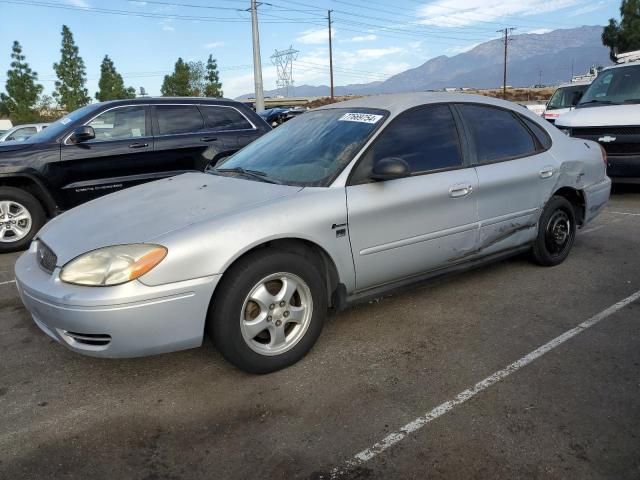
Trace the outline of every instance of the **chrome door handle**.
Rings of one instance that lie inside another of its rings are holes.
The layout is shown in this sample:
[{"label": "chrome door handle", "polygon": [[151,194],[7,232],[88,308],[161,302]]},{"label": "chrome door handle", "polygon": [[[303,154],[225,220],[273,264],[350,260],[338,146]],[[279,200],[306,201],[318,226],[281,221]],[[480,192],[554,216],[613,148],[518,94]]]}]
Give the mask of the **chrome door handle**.
[{"label": "chrome door handle", "polygon": [[132,149],[140,148],[144,148],[148,147],[148,143],[133,143],[129,145],[129,148],[134,148]]},{"label": "chrome door handle", "polygon": [[457,186],[452,186],[449,190],[449,196],[453,198],[458,198],[466,196],[473,192],[473,187],[470,185],[455,185]]},{"label": "chrome door handle", "polygon": [[552,167],[545,167],[544,169],[539,172],[539,176],[544,179],[549,178],[553,176],[555,172],[555,169]]}]

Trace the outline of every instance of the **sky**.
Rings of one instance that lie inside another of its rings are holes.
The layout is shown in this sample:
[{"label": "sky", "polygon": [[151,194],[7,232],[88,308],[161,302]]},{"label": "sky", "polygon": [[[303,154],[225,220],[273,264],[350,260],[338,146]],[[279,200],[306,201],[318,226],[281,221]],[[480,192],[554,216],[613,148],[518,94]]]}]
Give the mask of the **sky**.
[{"label": "sky", "polygon": [[[275,51],[292,48],[298,51],[293,67],[294,84],[329,85],[327,11],[332,10],[332,30],[335,85],[363,83],[384,79],[440,55],[452,56],[498,36],[497,30],[507,27],[516,27],[515,33],[538,33],[584,25],[605,25],[609,18],[618,18],[621,0],[265,0],[258,8],[264,89],[276,88],[277,72],[271,58]],[[100,63],[105,54],[109,55],[128,86],[143,87],[149,95],[159,95],[163,77],[172,71],[178,56],[187,61],[206,60],[210,53],[217,59],[225,96],[231,98],[253,91],[252,45],[249,0],[0,0],[0,82],[4,83],[10,63],[11,46],[14,40],[19,40],[30,65],[38,74],[47,94],[53,92],[55,77],[52,65],[59,60],[62,24],[69,25],[86,66],[89,94],[93,97],[97,89]]]}]

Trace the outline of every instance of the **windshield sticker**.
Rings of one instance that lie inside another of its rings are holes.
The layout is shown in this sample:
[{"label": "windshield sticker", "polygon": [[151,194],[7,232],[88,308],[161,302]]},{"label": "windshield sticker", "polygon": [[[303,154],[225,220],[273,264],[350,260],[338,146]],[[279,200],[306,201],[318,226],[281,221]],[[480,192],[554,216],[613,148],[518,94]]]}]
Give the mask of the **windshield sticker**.
[{"label": "windshield sticker", "polygon": [[345,121],[366,123],[373,124],[377,123],[384,116],[380,115],[363,113],[347,113],[338,119],[340,121]]},{"label": "windshield sticker", "polygon": [[64,117],[66,118],[63,118],[59,121],[64,125],[65,125],[71,122],[71,119]]}]

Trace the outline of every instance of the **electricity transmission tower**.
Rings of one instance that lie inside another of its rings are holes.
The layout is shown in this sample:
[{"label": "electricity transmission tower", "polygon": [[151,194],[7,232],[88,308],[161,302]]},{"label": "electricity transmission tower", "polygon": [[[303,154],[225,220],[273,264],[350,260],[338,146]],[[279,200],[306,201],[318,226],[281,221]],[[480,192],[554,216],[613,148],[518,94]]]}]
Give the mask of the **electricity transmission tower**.
[{"label": "electricity transmission tower", "polygon": [[294,86],[293,73],[293,63],[297,58],[299,51],[294,49],[291,46],[287,49],[281,51],[275,50],[274,54],[270,57],[272,62],[277,67],[277,80],[276,85],[281,91],[283,96],[288,97],[289,95],[289,88]]}]

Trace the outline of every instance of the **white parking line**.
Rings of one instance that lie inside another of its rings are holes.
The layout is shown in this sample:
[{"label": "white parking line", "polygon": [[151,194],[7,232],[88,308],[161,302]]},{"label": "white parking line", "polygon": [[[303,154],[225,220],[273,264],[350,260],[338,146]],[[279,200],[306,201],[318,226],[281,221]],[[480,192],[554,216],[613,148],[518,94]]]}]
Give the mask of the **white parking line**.
[{"label": "white parking line", "polygon": [[453,399],[439,405],[420,417],[403,426],[399,430],[388,435],[372,446],[358,453],[346,462],[344,466],[333,468],[330,478],[338,479],[352,468],[362,465],[404,439],[410,434],[420,429],[459,405],[465,402],[511,374],[519,370],[580,333],[590,328],[640,298],[640,290],[633,294],[599,313],[575,327],[569,330],[504,368],[494,373],[488,377],[460,393]]},{"label": "white parking line", "polygon": [[613,211],[608,211],[608,213],[620,215],[636,216],[640,216],[640,213],[623,212]]},{"label": "white parking line", "polygon": [[16,282],[15,278],[14,280],[0,282],[0,286],[3,285],[12,284]]}]

